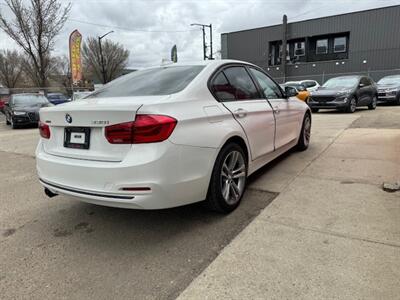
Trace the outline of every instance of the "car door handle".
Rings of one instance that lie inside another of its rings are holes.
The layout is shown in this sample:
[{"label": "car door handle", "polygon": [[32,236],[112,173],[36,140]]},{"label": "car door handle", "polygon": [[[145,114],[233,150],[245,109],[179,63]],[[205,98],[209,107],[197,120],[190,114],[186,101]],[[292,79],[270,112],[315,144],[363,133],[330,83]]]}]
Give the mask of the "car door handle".
[{"label": "car door handle", "polygon": [[275,114],[279,114],[280,112],[279,108],[280,107],[277,106],[273,107],[273,111]]},{"label": "car door handle", "polygon": [[234,111],[234,115],[238,118],[243,118],[247,116],[247,111],[241,108],[238,109]]}]

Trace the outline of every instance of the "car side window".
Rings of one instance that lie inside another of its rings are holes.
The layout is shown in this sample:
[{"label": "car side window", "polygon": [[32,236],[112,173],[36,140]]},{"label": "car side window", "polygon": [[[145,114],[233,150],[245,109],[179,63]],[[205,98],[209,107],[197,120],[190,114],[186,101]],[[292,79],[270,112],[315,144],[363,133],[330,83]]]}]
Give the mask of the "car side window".
[{"label": "car side window", "polygon": [[226,78],[223,72],[221,72],[216,76],[215,76],[212,82],[211,88],[214,94],[218,101],[223,102],[228,101],[232,101],[236,100],[235,95],[235,91],[234,87],[232,87]]},{"label": "car side window", "polygon": [[223,71],[230,84],[234,89],[235,96],[236,100],[246,100],[259,99],[261,98],[255,85],[250,76],[244,67],[229,67],[223,70]]},{"label": "car side window", "polygon": [[250,68],[250,72],[253,74],[260,86],[265,96],[269,99],[283,98],[283,96],[281,90],[277,84],[273,81],[266,75],[260,71],[253,68]]}]

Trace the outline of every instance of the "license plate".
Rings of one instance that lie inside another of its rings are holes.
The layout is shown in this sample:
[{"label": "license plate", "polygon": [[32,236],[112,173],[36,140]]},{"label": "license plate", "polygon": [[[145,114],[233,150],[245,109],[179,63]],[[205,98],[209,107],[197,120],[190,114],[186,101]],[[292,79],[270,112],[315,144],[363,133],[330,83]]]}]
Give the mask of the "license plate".
[{"label": "license plate", "polygon": [[90,141],[90,128],[80,127],[67,127],[69,128],[65,128],[64,141],[64,147],[68,148],[83,149],[89,149]]}]

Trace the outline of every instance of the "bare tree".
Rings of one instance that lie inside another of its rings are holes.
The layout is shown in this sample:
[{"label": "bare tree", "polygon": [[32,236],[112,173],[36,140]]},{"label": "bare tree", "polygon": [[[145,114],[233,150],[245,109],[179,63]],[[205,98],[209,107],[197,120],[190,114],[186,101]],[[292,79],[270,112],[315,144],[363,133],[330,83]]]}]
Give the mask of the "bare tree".
[{"label": "bare tree", "polygon": [[21,0],[4,0],[6,4],[13,14],[13,20],[7,20],[0,10],[0,28],[4,30],[23,50],[26,54],[28,59],[27,63],[28,73],[36,85],[42,87],[47,87],[47,77],[51,70],[51,52],[53,49],[56,37],[59,33],[67,19],[71,6],[70,4],[63,8],[59,0],[30,0],[28,5]]},{"label": "bare tree", "polygon": [[[102,52],[104,60],[105,69],[106,73],[106,83],[114,79],[120,75],[127,64],[129,56],[129,50],[125,49],[121,44],[113,42],[110,40],[105,40],[102,44]],[[101,82],[103,77],[102,70],[100,47],[99,46],[98,39],[93,37],[89,37],[83,45],[82,52],[83,63],[86,70],[90,74],[97,77]]]},{"label": "bare tree", "polygon": [[23,57],[15,49],[14,51],[8,50],[0,51],[0,83],[9,88],[15,88],[22,76],[22,69]]}]

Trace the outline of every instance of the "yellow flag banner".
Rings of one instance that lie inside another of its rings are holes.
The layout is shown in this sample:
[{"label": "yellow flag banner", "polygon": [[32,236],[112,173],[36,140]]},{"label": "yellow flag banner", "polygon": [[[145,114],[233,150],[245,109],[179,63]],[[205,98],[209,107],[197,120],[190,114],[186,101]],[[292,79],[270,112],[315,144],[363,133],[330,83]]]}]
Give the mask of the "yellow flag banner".
[{"label": "yellow flag banner", "polygon": [[81,53],[81,46],[82,36],[79,32],[78,30],[74,30],[70,35],[69,41],[70,61],[71,75],[72,83],[75,84],[82,80],[82,74]]}]

